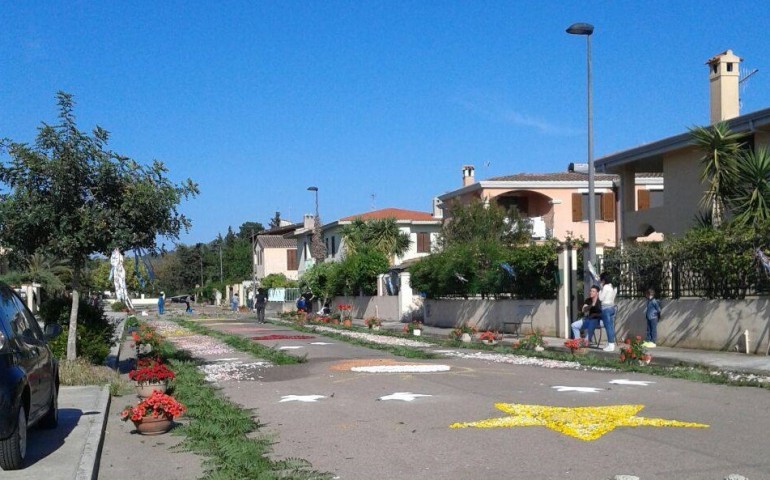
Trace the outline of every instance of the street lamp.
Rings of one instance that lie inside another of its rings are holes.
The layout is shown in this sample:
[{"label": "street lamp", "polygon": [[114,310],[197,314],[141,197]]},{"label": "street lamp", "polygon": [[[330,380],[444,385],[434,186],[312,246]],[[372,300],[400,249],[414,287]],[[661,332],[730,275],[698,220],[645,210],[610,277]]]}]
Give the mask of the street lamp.
[{"label": "street lamp", "polygon": [[596,221],[595,176],[595,172],[593,156],[592,133],[592,89],[591,60],[591,36],[594,30],[594,26],[587,23],[574,23],[566,29],[567,33],[573,35],[582,35],[586,36],[587,44],[587,115],[588,129],[587,154],[588,160],[589,194],[588,204],[589,212],[589,244],[588,261],[592,266],[596,267],[596,238],[595,225]]}]

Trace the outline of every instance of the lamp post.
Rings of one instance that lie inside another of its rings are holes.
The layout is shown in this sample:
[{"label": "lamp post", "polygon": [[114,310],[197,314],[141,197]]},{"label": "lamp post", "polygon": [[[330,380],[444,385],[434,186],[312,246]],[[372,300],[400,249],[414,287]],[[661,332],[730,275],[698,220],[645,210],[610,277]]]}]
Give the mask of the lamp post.
[{"label": "lamp post", "polygon": [[589,243],[588,262],[596,268],[596,234],[595,230],[596,216],[595,181],[595,171],[593,158],[592,131],[592,86],[591,63],[591,36],[594,30],[594,26],[587,23],[574,23],[566,29],[567,33],[573,35],[585,35],[587,42],[587,115],[588,131],[587,148],[589,187],[589,197],[588,201],[589,215]]}]

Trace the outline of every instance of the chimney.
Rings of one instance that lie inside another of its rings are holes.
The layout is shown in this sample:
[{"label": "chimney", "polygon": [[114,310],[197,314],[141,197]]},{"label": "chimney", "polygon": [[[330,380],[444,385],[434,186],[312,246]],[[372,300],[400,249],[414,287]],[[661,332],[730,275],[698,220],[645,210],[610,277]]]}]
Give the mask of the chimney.
[{"label": "chimney", "polygon": [[463,177],[463,186],[467,186],[472,184],[475,182],[474,173],[475,169],[473,165],[464,165],[462,169]]},{"label": "chimney", "polygon": [[315,216],[311,214],[305,214],[303,220],[303,226],[304,228],[312,230],[314,226]]},{"label": "chimney", "polygon": [[433,200],[432,216],[437,219],[443,218],[443,204],[439,199],[438,197],[434,197]]},{"label": "chimney", "polygon": [[709,59],[706,63],[709,67],[710,95],[710,120],[711,124],[734,118],[740,115],[739,100],[739,65],[742,59],[734,54],[730,49]]}]

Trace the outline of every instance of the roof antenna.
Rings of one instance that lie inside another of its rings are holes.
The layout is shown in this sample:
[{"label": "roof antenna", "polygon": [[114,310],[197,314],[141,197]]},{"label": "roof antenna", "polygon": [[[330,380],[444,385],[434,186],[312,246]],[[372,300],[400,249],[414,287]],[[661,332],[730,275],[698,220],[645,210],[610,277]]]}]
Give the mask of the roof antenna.
[{"label": "roof antenna", "polygon": [[739,98],[739,107],[742,111],[743,104],[742,99],[743,95],[742,94],[746,89],[747,83],[745,83],[748,79],[759,71],[756,67],[750,71],[746,69],[741,69],[742,71],[739,77],[739,86],[741,94]]},{"label": "roof antenna", "polygon": [[372,211],[376,210],[376,195],[377,194],[374,193],[370,194],[371,202],[371,209]]}]

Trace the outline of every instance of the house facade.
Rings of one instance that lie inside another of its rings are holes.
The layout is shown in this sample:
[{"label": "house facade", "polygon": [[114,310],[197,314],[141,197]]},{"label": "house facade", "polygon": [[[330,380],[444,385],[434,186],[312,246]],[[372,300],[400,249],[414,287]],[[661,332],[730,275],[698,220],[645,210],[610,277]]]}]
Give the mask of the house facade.
[{"label": "house facade", "polygon": [[[615,174],[619,176],[619,213],[620,237],[630,242],[652,232],[658,232],[664,235],[676,235],[684,233],[695,225],[695,220],[702,208],[701,202],[707,187],[701,180],[702,167],[700,161],[703,154],[693,145],[692,136],[688,131],[680,134],[600,158],[595,161],[597,171]],[[708,60],[709,72],[711,124],[724,120],[732,131],[745,134],[743,140],[748,148],[770,147],[770,108],[743,115],[739,115],[739,66],[741,59],[728,50]],[[632,187],[639,172],[654,172],[664,180],[658,191],[650,191],[649,197],[642,196]]]},{"label": "house facade", "polygon": [[[387,208],[348,216],[322,226],[322,239],[326,253],[325,261],[341,261],[345,255],[345,241],[342,234],[343,228],[359,218],[364,221],[394,218],[400,231],[408,235],[410,239],[409,249],[401,256],[396,256],[390,260],[392,265],[397,265],[409,260],[428,255],[436,244],[442,223],[441,210],[435,207],[433,212],[427,212],[393,208]],[[311,255],[314,216],[306,215],[303,225],[295,231],[293,235],[297,243],[297,251],[298,271],[299,275],[315,263]]]},{"label": "house facade", "polygon": [[287,238],[286,235],[292,233],[300,224],[289,224],[284,226],[264,231],[254,235],[253,266],[257,282],[271,274],[282,274],[291,280],[298,280],[297,250],[297,240],[293,238]]},{"label": "house facade", "polygon": [[[486,180],[476,181],[474,177],[474,167],[466,164],[463,168],[463,187],[444,194],[438,197],[446,211],[452,203],[470,204],[473,200],[488,203],[494,203],[506,209],[513,207],[517,209],[520,215],[531,222],[533,240],[540,241],[552,238],[563,240],[569,237],[588,239],[589,196],[588,177],[584,174],[573,172],[526,174],[526,173],[491,178]],[[615,212],[616,208],[615,185],[616,176],[597,173],[595,177],[596,238],[598,246],[614,246],[616,242],[616,231]]]}]

